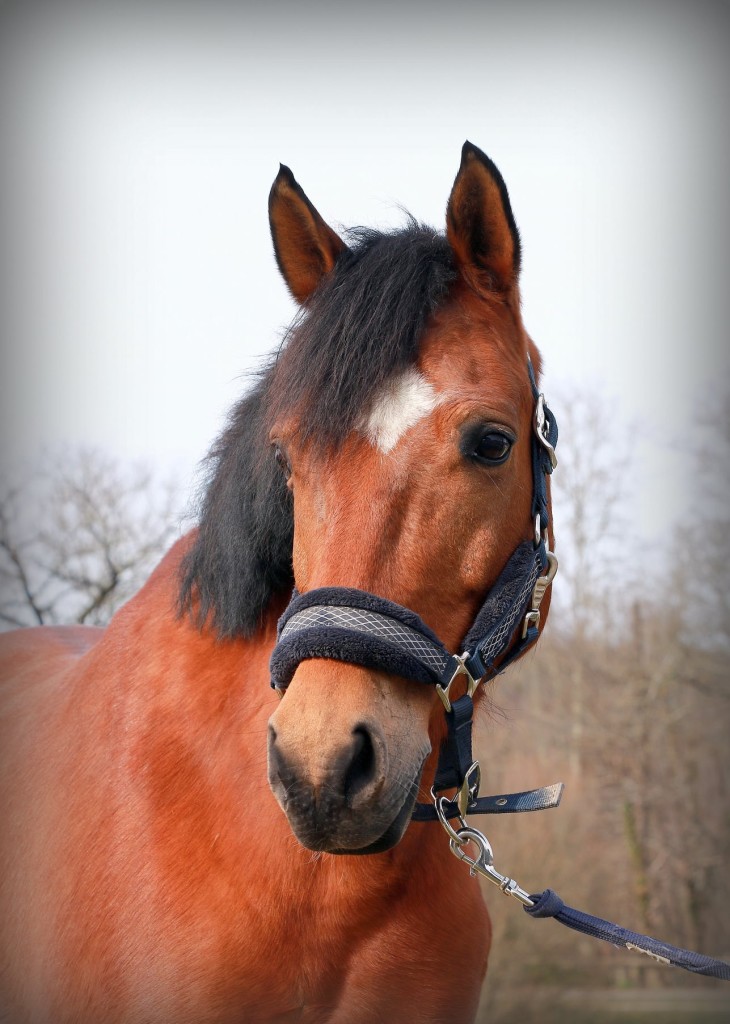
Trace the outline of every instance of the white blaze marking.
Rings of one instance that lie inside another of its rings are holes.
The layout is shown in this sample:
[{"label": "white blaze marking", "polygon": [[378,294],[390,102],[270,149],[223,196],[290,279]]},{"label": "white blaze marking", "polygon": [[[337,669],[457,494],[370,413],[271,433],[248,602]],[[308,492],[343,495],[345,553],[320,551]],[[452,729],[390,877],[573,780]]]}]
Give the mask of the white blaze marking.
[{"label": "white blaze marking", "polygon": [[440,397],[426,379],[415,368],[409,368],[400,375],[389,381],[376,397],[369,415],[365,419],[361,428],[372,444],[387,454],[393,449],[405,432],[434,410],[440,402]]}]

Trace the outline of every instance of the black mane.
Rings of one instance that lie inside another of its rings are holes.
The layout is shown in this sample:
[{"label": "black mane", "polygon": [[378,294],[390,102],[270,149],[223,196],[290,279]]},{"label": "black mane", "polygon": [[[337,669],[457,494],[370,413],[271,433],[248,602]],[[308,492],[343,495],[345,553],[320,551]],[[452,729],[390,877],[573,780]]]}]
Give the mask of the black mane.
[{"label": "black mane", "polygon": [[180,599],[180,612],[190,611],[199,627],[209,622],[221,637],[250,636],[258,629],[271,598],[293,587],[291,558],[293,522],[290,494],[270,452],[268,436],[272,424],[282,413],[295,412],[302,435],[322,450],[334,449],[349,434],[388,378],[417,361],[420,336],[428,319],[443,300],[455,275],[452,252],[444,236],[410,219],[405,228],[389,233],[360,228],[353,230],[336,265],[286,333],[280,352],[260,374],[255,386],[232,411],[228,426],[209,452],[210,480],[202,505],[198,536],[184,563]]}]

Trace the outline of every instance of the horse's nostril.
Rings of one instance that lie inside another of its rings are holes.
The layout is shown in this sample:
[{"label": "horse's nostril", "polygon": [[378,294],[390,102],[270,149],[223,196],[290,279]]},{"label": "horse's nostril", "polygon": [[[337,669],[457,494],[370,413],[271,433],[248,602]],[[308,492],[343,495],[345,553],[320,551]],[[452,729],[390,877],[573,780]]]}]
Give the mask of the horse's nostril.
[{"label": "horse's nostril", "polygon": [[377,725],[359,721],[352,729],[347,743],[327,755],[317,749],[317,756],[311,763],[306,754],[313,751],[305,747],[305,757],[301,756],[293,743],[289,746],[286,742],[286,729],[277,729],[270,723],[268,733],[268,780],[275,797],[290,819],[300,827],[298,834],[323,836],[335,828],[339,819],[349,811],[364,811],[376,804],[387,774],[387,755],[384,739]]},{"label": "horse's nostril", "polygon": [[284,791],[296,781],[295,773],[277,744],[277,732],[273,726],[269,724],[268,737],[268,774],[270,784],[275,791],[283,785]]},{"label": "horse's nostril", "polygon": [[344,794],[347,801],[351,805],[369,789],[376,776],[377,762],[375,749],[370,731],[365,726],[358,726],[353,731],[354,749],[353,754],[344,776]]}]

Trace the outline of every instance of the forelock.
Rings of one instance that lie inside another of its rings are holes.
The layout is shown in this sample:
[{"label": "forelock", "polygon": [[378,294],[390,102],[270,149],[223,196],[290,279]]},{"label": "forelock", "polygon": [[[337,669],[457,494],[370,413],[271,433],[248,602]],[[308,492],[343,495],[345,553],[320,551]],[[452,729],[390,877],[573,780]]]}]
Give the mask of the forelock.
[{"label": "forelock", "polygon": [[404,228],[388,234],[365,228],[352,229],[348,237],[349,244],[331,273],[290,328],[269,377],[267,402],[270,425],[283,416],[295,415],[302,437],[323,448],[337,447],[367,413],[387,382],[417,361],[420,339],[428,320],[443,301],[456,275],[451,248],[444,236],[410,218]]}]

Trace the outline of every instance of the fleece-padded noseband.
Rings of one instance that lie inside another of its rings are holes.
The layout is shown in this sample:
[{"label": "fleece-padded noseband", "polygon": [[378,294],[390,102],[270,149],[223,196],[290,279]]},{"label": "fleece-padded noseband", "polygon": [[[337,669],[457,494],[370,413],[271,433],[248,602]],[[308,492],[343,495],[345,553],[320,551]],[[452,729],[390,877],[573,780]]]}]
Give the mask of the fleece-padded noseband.
[{"label": "fleece-padded noseband", "polygon": [[[271,658],[272,685],[280,689],[286,689],[302,659],[320,658],[343,661],[423,683],[446,686],[456,670],[457,660],[416,613],[382,597],[351,588],[326,587],[295,595],[279,621],[278,641]],[[524,542],[514,552],[494,586],[490,591],[467,636],[465,646],[471,653],[466,666],[473,678],[480,679],[494,670],[494,662],[504,651],[517,623],[527,610],[537,579],[547,568],[547,555],[542,538],[536,549],[532,542]]]}]

